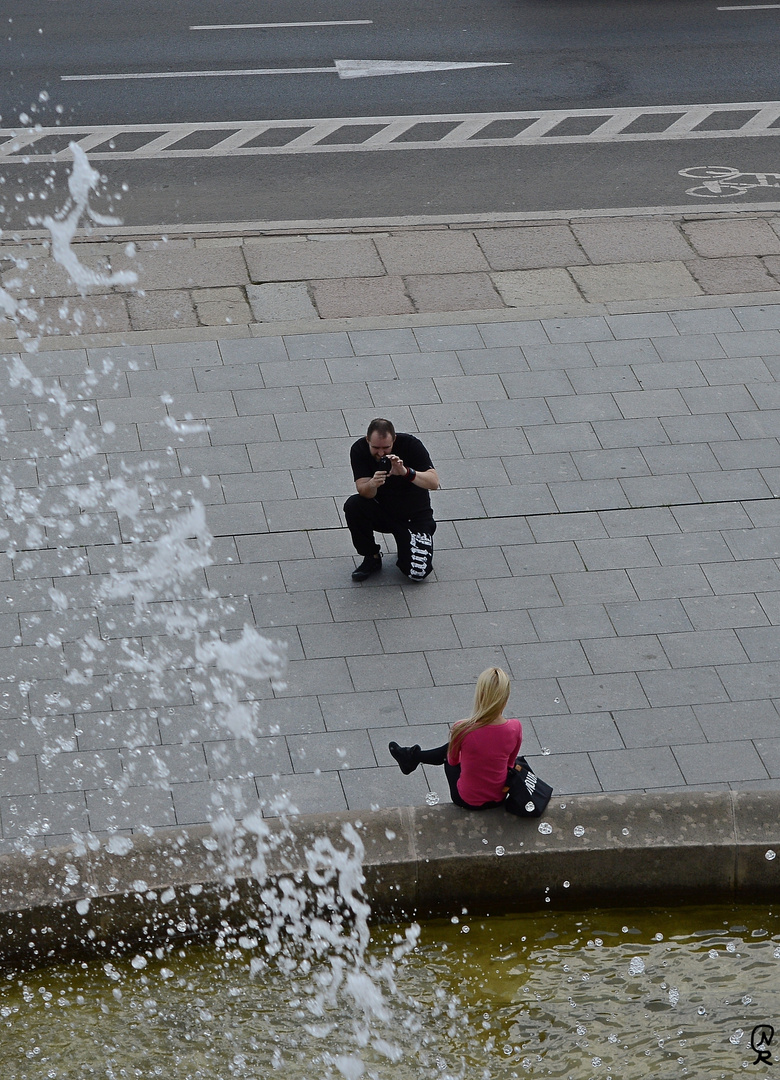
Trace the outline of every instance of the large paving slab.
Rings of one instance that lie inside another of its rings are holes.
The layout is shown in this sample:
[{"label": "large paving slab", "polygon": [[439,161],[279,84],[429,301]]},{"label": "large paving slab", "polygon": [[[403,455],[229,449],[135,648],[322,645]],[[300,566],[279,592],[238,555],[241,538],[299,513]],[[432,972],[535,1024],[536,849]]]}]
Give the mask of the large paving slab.
[{"label": "large paving slab", "polygon": [[[224,809],[275,814],[283,791],[303,813],[415,804],[446,792],[441,772],[430,767],[403,778],[386,752],[388,740],[440,744],[451,722],[469,711],[474,678],[488,664],[504,665],[513,678],[510,710],[523,720],[525,749],[560,794],[708,788],[776,788],[780,782],[780,362],[780,304],[742,304],[515,320],[486,312],[477,321],[407,320],[373,328],[347,323],[263,336],[141,341],[106,348],[78,343],[23,356],[33,382],[19,376],[10,351],[1,370],[4,431],[0,454],[7,555],[0,570],[0,848],[59,843],[72,834],[203,823]],[[407,582],[394,567],[391,537],[382,574],[359,586],[349,579],[355,563],[341,510],[351,488],[348,448],[378,413],[426,442],[442,478],[433,576],[421,585]],[[204,705],[192,658],[176,650],[176,625],[162,622],[163,608],[195,622],[200,638],[234,639],[248,625],[287,646],[286,686],[257,679],[244,692],[258,701],[253,744],[242,743]],[[192,546],[178,548],[181,571],[170,595],[138,610],[120,583],[146,563],[147,540],[186,514],[194,498],[202,504],[214,542],[186,573]]]}]

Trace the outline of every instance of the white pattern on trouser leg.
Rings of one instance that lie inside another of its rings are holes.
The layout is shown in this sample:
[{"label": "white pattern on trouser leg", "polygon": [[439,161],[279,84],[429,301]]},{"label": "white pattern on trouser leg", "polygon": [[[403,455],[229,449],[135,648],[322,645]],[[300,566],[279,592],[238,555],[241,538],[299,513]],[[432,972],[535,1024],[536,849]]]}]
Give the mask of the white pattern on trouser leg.
[{"label": "white pattern on trouser leg", "polygon": [[410,578],[419,579],[424,578],[430,571],[432,560],[432,553],[433,545],[431,536],[425,533],[415,533],[410,531],[410,543],[411,563],[409,573]]}]

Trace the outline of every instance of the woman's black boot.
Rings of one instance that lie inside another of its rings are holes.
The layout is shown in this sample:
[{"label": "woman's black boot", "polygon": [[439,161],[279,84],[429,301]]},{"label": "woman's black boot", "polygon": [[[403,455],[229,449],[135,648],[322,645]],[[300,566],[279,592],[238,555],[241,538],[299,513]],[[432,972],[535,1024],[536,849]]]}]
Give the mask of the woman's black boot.
[{"label": "woman's black boot", "polygon": [[418,744],[411,747],[403,747],[394,742],[389,742],[389,749],[390,753],[397,763],[404,774],[409,774],[416,770],[420,762],[421,747]]}]

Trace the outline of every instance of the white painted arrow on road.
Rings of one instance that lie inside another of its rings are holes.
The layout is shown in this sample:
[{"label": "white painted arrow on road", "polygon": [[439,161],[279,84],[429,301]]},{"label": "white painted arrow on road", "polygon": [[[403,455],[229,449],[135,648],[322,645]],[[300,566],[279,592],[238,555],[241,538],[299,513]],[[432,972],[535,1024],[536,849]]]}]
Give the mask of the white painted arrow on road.
[{"label": "white painted arrow on road", "polygon": [[347,79],[385,75],[406,74],[416,74],[425,72],[485,67],[492,66],[510,66],[506,63],[496,62],[445,62],[423,61],[419,62],[405,61],[388,61],[334,60],[337,73],[341,79]]},{"label": "white painted arrow on road", "polygon": [[176,72],[149,72],[65,75],[61,76],[61,81],[103,81],[213,77],[318,74],[336,74],[342,79],[349,79],[404,74],[419,74],[437,71],[478,68],[493,66],[511,66],[505,62],[457,62],[374,60],[335,60],[333,67],[224,70],[184,71]]}]

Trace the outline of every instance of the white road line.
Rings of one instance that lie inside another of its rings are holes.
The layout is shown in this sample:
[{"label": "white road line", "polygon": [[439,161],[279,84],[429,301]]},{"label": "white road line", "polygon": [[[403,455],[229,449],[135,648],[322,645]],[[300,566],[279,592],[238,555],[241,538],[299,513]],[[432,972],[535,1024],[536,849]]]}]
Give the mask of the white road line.
[{"label": "white road line", "polygon": [[[72,157],[67,144],[73,140],[96,160],[137,160],[330,153],[511,147],[660,141],[726,140],[780,136],[780,101],[601,109],[584,109],[491,113],[460,113],[223,122],[132,125],[92,125],[0,130],[0,161],[67,161]],[[583,134],[565,134],[567,120],[591,121]],[[201,147],[189,148],[185,140],[197,133]],[[419,140],[413,137],[419,124],[423,129]],[[126,137],[132,137],[129,150]]]},{"label": "white road line", "polygon": [[322,21],[265,23],[243,24],[192,25],[188,28],[192,31],[239,30],[261,28],[285,28],[366,25],[372,25],[374,20],[346,20],[344,21]]},{"label": "white road line", "polygon": [[61,81],[111,81],[163,79],[245,76],[283,75],[298,74],[326,73],[335,74],[335,68],[291,68],[284,69],[212,70],[172,72],[114,73],[101,74],[67,75],[61,76]]},{"label": "white road line", "polygon": [[457,62],[378,60],[334,60],[333,67],[248,69],[238,70],[214,70],[171,72],[152,72],[63,75],[60,81],[109,81],[219,77],[315,74],[336,74],[341,79],[348,79],[405,74],[421,74],[436,71],[467,69],[511,65],[507,62]]},{"label": "white road line", "polygon": [[715,10],[722,11],[762,10],[771,9],[780,9],[780,4],[757,4],[755,5],[723,6],[718,6]]}]

